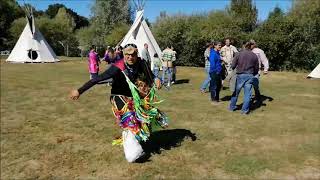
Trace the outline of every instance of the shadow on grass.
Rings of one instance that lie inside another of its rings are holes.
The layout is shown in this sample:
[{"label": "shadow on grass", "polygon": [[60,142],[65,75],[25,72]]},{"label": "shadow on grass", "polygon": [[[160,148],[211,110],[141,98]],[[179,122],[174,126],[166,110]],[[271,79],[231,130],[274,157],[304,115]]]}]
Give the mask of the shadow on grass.
[{"label": "shadow on grass", "polygon": [[[274,100],[273,98],[268,96],[262,95],[260,95],[260,100],[258,99],[252,99],[251,102],[250,110],[253,111],[261,107],[261,106],[265,106],[268,105],[264,102],[266,101],[270,102]],[[221,101],[229,101],[231,100],[231,96],[227,96],[229,95],[226,96],[222,98],[221,97]],[[242,102],[239,106],[238,104],[236,110],[241,110],[243,103]]]},{"label": "shadow on grass", "polygon": [[250,110],[254,111],[255,110],[261,107],[262,106],[266,106],[266,103],[264,103],[267,99],[269,103],[270,102],[274,100],[273,98],[268,96],[262,95],[260,95],[260,99],[253,100],[252,104],[251,102]]},{"label": "shadow on grass", "polygon": [[142,144],[141,144],[144,150],[145,154],[143,157],[139,158],[136,162],[139,163],[143,163],[151,160],[148,159],[155,153],[160,154],[162,150],[169,150],[176,147],[180,146],[183,141],[187,138],[191,138],[192,141],[195,141],[197,139],[196,135],[189,130],[183,129],[172,129],[168,130],[165,130],[153,132],[150,137],[148,141]]},{"label": "shadow on grass", "polygon": [[176,80],[174,84],[175,85],[180,84],[189,83],[190,80],[188,79],[178,79],[180,80]]},{"label": "shadow on grass", "polygon": [[230,101],[231,100],[231,96],[228,96],[228,95],[220,99],[222,101]]},{"label": "shadow on grass", "polygon": [[[260,99],[254,99],[256,98],[251,99],[250,111],[253,111],[261,107],[262,106],[266,106],[267,104],[265,102],[267,99],[269,103],[270,102],[274,100],[273,98],[268,96],[262,95],[260,95]],[[237,105],[237,110],[240,110],[242,107],[243,103],[239,104],[241,105]]]}]

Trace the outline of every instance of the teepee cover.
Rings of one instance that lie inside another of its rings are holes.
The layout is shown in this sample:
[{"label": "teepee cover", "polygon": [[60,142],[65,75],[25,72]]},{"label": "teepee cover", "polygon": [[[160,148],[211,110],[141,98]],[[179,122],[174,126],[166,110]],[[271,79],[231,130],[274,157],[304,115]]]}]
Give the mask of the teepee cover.
[{"label": "teepee cover", "polygon": [[56,55],[41,33],[35,26],[34,19],[32,15],[30,15],[27,19],[27,23],[24,29],[17,42],[9,56],[6,61],[11,62],[23,63],[28,62],[56,62],[60,61],[58,60]]},{"label": "teepee cover", "polygon": [[308,78],[320,78],[320,62],[316,67],[308,76]]},{"label": "teepee cover", "polygon": [[[147,43],[148,45],[148,50],[151,57],[151,62],[153,62],[153,57],[156,52],[160,58],[162,53],[162,52],[146,22],[144,18],[143,17],[144,10],[141,9],[136,12],[136,16],[133,24],[128,32],[120,43],[122,47],[128,44],[132,43],[136,44],[138,49],[139,53],[141,53],[144,47],[144,44]],[[153,63],[151,63],[151,67],[153,67]]]}]

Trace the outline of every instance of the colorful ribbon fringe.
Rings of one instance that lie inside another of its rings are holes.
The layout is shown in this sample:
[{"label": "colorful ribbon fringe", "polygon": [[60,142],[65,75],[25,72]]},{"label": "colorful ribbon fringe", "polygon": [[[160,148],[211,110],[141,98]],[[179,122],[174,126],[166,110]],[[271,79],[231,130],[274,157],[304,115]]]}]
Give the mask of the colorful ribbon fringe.
[{"label": "colorful ribbon fringe", "polygon": [[[156,90],[155,86],[153,86],[147,96],[141,99],[140,97],[138,89],[135,84],[133,84],[127,76],[123,73],[125,77],[134,98],[125,98],[126,101],[125,104],[121,110],[119,110],[115,107],[112,108],[114,114],[118,120],[119,126],[125,129],[127,129],[134,133],[136,138],[139,142],[148,140],[152,128],[160,127],[164,128],[168,126],[168,117],[162,112],[153,106],[163,101],[158,101],[159,97],[156,94]],[[113,141],[112,145],[121,145],[122,141],[118,139]]]}]

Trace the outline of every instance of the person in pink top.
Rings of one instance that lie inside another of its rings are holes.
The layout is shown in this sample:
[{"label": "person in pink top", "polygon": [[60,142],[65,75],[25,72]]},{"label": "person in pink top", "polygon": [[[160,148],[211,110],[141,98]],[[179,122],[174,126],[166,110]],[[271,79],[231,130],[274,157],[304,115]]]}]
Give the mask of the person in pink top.
[{"label": "person in pink top", "polygon": [[99,67],[100,61],[98,55],[95,51],[95,47],[96,46],[92,45],[88,56],[88,66],[90,75],[90,79],[95,79],[98,75],[99,71]]}]

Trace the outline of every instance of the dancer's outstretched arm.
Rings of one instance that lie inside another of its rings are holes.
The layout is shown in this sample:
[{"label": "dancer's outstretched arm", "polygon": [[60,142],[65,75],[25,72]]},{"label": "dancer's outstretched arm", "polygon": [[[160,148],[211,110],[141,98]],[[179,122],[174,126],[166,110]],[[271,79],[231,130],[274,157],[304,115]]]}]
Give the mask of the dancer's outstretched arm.
[{"label": "dancer's outstretched arm", "polygon": [[89,89],[96,84],[107,79],[109,79],[113,77],[119,70],[119,68],[113,65],[105,71],[96,78],[88,81],[81,87],[79,89],[75,89],[71,90],[69,97],[73,100],[77,100],[80,96],[83,93]]}]

